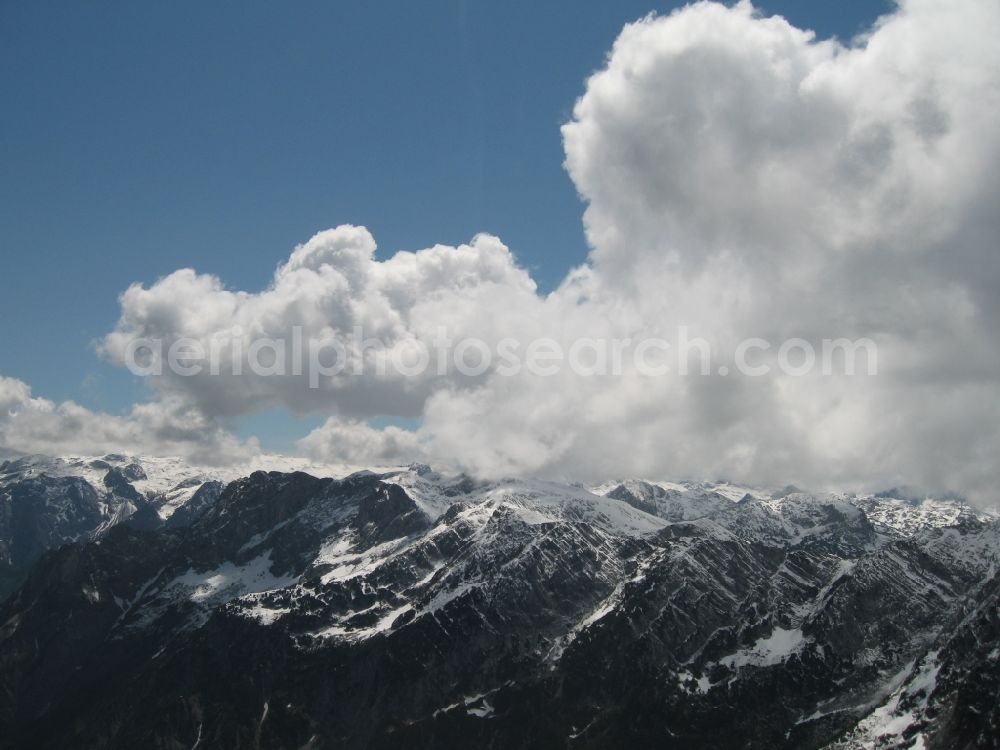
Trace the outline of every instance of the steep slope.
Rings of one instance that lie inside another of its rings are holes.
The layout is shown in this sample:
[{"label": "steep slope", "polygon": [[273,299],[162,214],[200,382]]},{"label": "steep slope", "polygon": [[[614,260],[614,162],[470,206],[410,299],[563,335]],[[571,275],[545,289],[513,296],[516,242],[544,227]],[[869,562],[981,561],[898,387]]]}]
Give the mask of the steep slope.
[{"label": "steep slope", "polygon": [[942,626],[926,639],[928,646],[918,657],[906,664],[894,678],[887,696],[870,710],[859,723],[829,747],[839,750],[859,750],[863,748],[910,748],[993,747],[1000,737],[1000,580],[998,560],[1000,553],[1000,531],[995,524],[983,524],[966,519],[960,526],[929,533],[925,546],[935,561],[963,574],[971,582],[970,595],[950,611]]},{"label": "steep slope", "polygon": [[33,454],[16,454],[0,463],[0,602],[21,582],[32,564],[44,551],[81,539],[97,539],[114,526],[125,523],[139,529],[177,528],[191,523],[220,497],[224,482],[242,478],[258,468],[259,463],[293,469],[304,467],[321,476],[341,475],[344,466],[317,465],[300,458],[263,455],[244,465],[201,467],[178,458],[128,456],[120,454],[57,457]]},{"label": "steep slope", "polygon": [[911,723],[928,737],[987,737],[991,719],[984,696],[968,697],[994,675],[995,582],[1000,542],[997,523],[964,517],[953,527],[920,526],[915,533],[874,524],[854,499],[789,491],[769,494],[618,483],[599,495],[574,487],[527,481],[478,482],[417,467],[384,473],[361,472],[341,480],[263,471],[232,483],[187,525],[150,531],[118,524],[95,544],[82,541],[45,554],[26,584],[0,612],[0,745],[15,747],[251,746],[272,747],[643,747],[797,747],[869,741],[866,726],[908,709],[932,659],[940,687]]},{"label": "steep slope", "polygon": [[[150,479],[141,463],[133,457],[110,455],[99,458],[59,458],[31,455],[3,462],[0,466],[0,601],[4,598],[43,553],[68,542],[98,538],[113,526],[128,522],[142,528],[160,528],[176,508],[189,505],[188,515],[213,497],[212,487],[201,493],[198,503],[190,504],[205,482],[205,477],[190,474],[175,487]],[[213,493],[217,497],[222,485],[215,484]]]}]

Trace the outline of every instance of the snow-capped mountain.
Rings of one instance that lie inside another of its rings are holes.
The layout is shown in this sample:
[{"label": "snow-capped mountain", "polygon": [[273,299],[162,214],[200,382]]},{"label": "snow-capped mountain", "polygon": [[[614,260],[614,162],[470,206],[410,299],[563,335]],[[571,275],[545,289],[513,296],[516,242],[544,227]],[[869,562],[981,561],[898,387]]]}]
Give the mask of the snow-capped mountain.
[{"label": "snow-capped mountain", "polygon": [[[23,747],[840,747],[963,747],[992,742],[998,725],[1000,521],[954,502],[761,490],[730,485],[626,480],[589,488],[529,480],[479,481],[418,466],[323,477],[303,472],[255,472],[240,479],[145,459],[106,457],[99,459],[24,460],[0,466],[5,514],[28,494],[51,530],[25,583],[0,608],[0,746]],[[4,526],[6,549],[25,547],[11,538]]]},{"label": "snow-capped mountain", "polygon": [[4,598],[45,551],[71,541],[95,539],[120,522],[147,529],[186,526],[218,497],[225,483],[247,475],[262,465],[285,471],[305,470],[317,476],[337,476],[351,471],[343,465],[319,465],[302,458],[266,455],[249,464],[215,467],[196,466],[177,457],[138,457],[122,455],[52,457],[34,454],[19,454],[0,460],[0,599]]}]

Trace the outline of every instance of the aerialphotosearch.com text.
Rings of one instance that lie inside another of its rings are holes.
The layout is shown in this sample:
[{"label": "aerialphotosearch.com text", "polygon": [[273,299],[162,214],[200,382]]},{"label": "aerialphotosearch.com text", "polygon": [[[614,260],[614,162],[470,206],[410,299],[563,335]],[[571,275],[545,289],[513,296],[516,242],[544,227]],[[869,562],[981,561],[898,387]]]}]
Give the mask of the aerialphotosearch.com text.
[{"label": "aerialphotosearch.com text", "polygon": [[725,352],[717,351],[705,337],[692,336],[687,326],[679,326],[673,341],[658,337],[624,338],[577,338],[564,343],[547,336],[524,341],[509,336],[491,343],[476,337],[451,338],[443,327],[428,340],[410,337],[388,342],[357,327],[348,334],[309,335],[297,325],[282,337],[244,335],[239,328],[205,339],[182,337],[172,339],[132,338],[123,351],[124,365],[137,376],[162,376],[166,371],[181,376],[252,374],[259,377],[304,377],[312,388],[321,387],[322,380],[371,375],[415,377],[456,374],[474,378],[487,374],[512,377],[526,373],[539,377],[551,377],[567,370],[580,377],[623,375],[630,370],[644,376],[726,376],[737,373],[749,378],[778,373],[791,376],[822,375],[877,375],[878,349],[873,339],[824,338],[814,343],[799,337],[776,342],[754,337],[741,340]]}]

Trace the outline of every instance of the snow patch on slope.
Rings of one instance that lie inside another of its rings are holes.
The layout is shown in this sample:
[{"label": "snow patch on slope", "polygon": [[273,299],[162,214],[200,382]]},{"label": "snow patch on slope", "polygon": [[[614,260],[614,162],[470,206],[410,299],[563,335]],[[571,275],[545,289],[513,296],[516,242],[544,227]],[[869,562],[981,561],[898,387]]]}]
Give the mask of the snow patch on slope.
[{"label": "snow patch on slope", "polygon": [[808,642],[800,628],[792,629],[785,629],[778,627],[769,636],[760,638],[753,646],[743,649],[720,660],[719,664],[732,668],[738,668],[746,666],[765,667],[780,664],[794,654],[799,653]]}]

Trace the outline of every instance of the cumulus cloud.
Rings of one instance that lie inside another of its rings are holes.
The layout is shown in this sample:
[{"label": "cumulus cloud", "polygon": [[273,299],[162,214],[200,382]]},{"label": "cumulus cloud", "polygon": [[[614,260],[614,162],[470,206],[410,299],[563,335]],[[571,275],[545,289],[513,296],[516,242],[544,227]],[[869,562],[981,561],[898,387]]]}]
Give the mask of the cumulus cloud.
[{"label": "cumulus cloud", "polygon": [[[563,130],[567,168],[587,206],[584,221],[590,243],[588,307],[614,317],[620,331],[636,337],[687,326],[719,352],[733,352],[739,341],[870,337],[879,345],[877,377],[668,378],[658,382],[632,377],[541,385],[491,381],[476,392],[437,395],[429,402],[426,429],[447,454],[471,451],[475,465],[513,470],[520,466],[568,475],[630,473],[676,476],[725,476],[745,481],[869,487],[909,482],[935,492],[953,488],[994,501],[1000,401],[997,293],[1000,283],[997,214],[989,208],[997,195],[1000,94],[1000,7],[993,3],[910,0],[850,49],[793,27],[781,18],[761,18],[746,1],[732,8],[701,2],[663,18],[649,17],[623,30],[604,69],[592,77]],[[572,307],[559,324],[582,314]]]},{"label": "cumulus cloud", "polygon": [[116,452],[187,456],[201,463],[222,464],[245,460],[260,452],[256,441],[240,441],[190,405],[173,399],[135,405],[128,416],[122,417],[92,411],[71,401],[59,403],[33,397],[29,386],[18,379],[0,376],[0,447],[31,453],[88,455]]},{"label": "cumulus cloud", "polygon": [[[119,364],[128,361],[130,341],[160,341],[164,363],[170,348],[183,339],[206,356],[217,351],[218,368],[205,367],[199,375],[181,374],[165,365],[153,384],[160,392],[188,400],[208,416],[231,416],[281,405],[299,413],[329,413],[355,418],[376,414],[419,415],[427,396],[441,385],[442,378],[451,383],[463,378],[451,368],[430,367],[416,375],[417,340],[429,349],[441,330],[454,339],[474,335],[496,340],[505,332],[521,332],[517,310],[530,317],[530,307],[539,305],[534,283],[498,238],[481,234],[462,247],[437,246],[417,252],[399,252],[384,262],[374,259],[375,241],[366,228],[345,225],[319,233],[294,251],[277,270],[270,288],[258,293],[227,290],[218,278],[183,268],[147,288],[134,284],[121,297],[122,315],[116,330],[105,338],[102,351]],[[311,351],[320,367],[308,367]],[[310,372],[325,375],[310,382]]]},{"label": "cumulus cloud", "polygon": [[[820,39],[778,17],[761,17],[747,1],[731,7],[702,1],[664,17],[650,16],[624,28],[602,69],[590,78],[563,132],[567,169],[581,195],[590,255],[545,297],[498,238],[482,234],[461,247],[439,246],[376,260],[374,239],[363,227],[343,226],[320,233],[292,252],[263,292],[230,291],[219,279],[187,269],[122,294],[120,322],[102,344],[107,357],[122,363],[136,338],[190,342],[222,353],[219,371],[184,377],[169,371],[150,379],[159,400],[147,407],[179,420],[178,444],[199,418],[210,432],[217,419],[281,405],[296,412],[326,414],[329,420],[299,443],[317,457],[377,463],[429,460],[484,475],[533,474],[584,480],[619,475],[732,479],[751,483],[874,488],[903,484],[995,501],[1000,447],[1000,347],[994,334],[1000,324],[1000,220],[994,206],[1000,179],[1000,5],[977,0],[906,0],[850,46]],[[380,361],[406,361],[420,343],[433,352],[442,329],[452,341],[475,336],[494,351],[502,340],[552,339],[566,352],[582,339],[663,338],[676,344],[680,327],[711,344],[712,368],[707,376],[650,376],[629,359],[618,372],[582,375],[565,366],[550,374],[500,372],[497,362],[471,375],[449,361],[416,374],[378,368]],[[780,373],[748,378],[731,366],[739,343],[753,337],[773,343],[757,360],[774,366],[781,341],[871,338],[878,346],[877,376]],[[251,344],[265,337],[291,342],[297,329],[306,349],[343,350],[344,368],[311,387],[308,371],[255,374],[244,365]],[[422,416],[419,430],[374,429],[364,420],[380,415]],[[358,329],[387,348],[368,349],[351,335]],[[12,385],[10,392],[24,404],[31,398]],[[64,408],[34,407],[50,415]]]},{"label": "cumulus cloud", "polygon": [[[879,343],[880,376],[871,379],[777,378],[756,386],[694,383],[708,397],[691,399],[694,421],[709,404],[725,398],[721,424],[732,434],[749,436],[745,453],[754,457],[737,476],[805,475],[813,481],[917,481],[937,490],[956,485],[973,494],[992,493],[997,475],[991,461],[973,458],[1000,448],[996,426],[1000,348],[996,344],[1000,258],[995,241],[1000,225],[993,205],[998,185],[1000,50],[993,41],[1000,28],[1000,5],[972,1],[908,0],[851,48],[816,39],[779,18],[760,18],[745,1],[733,8],[701,2],[665,18],[650,18],[627,27],[616,42],[606,68],[593,76],[563,131],[569,171],[587,204],[585,219],[595,275],[635,301],[645,318],[681,321],[724,348],[751,335],[777,342],[788,337],[871,337]],[[690,465],[709,466],[704,453]]]},{"label": "cumulus cloud", "polygon": [[387,466],[407,464],[420,461],[427,457],[419,435],[414,432],[391,425],[378,430],[361,421],[329,418],[324,424],[299,441],[299,446],[310,456],[318,460],[329,460],[332,456],[343,463],[374,466]]},{"label": "cumulus cloud", "polygon": [[491,382],[475,393],[438,395],[429,403],[427,425],[448,454],[473,450],[476,465],[523,466],[566,474],[619,472],[675,476],[725,476],[747,481],[875,486],[909,482],[937,492],[952,488],[993,500],[1000,405],[997,291],[1000,287],[997,215],[990,208],[997,192],[1000,49],[992,42],[1000,28],[1000,8],[993,3],[906,1],[853,47],[816,39],[779,18],[760,18],[747,2],[732,8],[702,2],[663,18],[649,17],[623,30],[604,69],[592,77],[563,130],[567,168],[587,205],[584,221],[592,250],[587,277],[589,306],[601,308],[634,337],[686,326],[724,353],[746,339],[870,337],[880,346],[877,377],[674,378],[656,382],[634,377],[543,385]]}]

